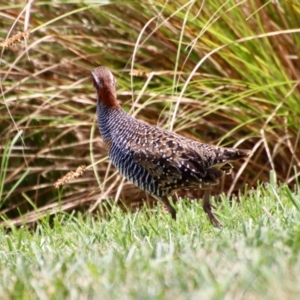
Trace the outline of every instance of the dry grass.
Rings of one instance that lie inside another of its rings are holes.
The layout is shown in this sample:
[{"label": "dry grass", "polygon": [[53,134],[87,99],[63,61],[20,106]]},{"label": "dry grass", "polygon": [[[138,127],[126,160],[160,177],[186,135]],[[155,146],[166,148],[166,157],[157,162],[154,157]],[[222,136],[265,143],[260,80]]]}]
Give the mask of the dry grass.
[{"label": "dry grass", "polygon": [[[278,180],[294,185],[299,177],[300,161],[299,133],[300,23],[299,17],[300,7],[296,2],[279,1],[279,5],[272,2],[250,1],[243,2],[223,1],[204,2],[202,6],[195,2],[158,0],[153,2],[144,1],[101,5],[52,3],[51,6],[37,0],[29,6],[3,4],[0,11],[2,48],[0,72],[2,97],[0,131],[1,155],[0,186],[2,219],[13,218],[21,223],[20,215],[29,212],[47,212],[49,207],[63,207],[66,211],[83,206],[93,210],[106,198],[121,199],[134,206],[147,196],[122,179],[108,161],[95,121],[95,95],[88,72],[96,66],[104,65],[112,69],[118,79],[118,95],[126,110],[147,122],[168,128],[188,137],[209,143],[253,149],[253,153],[249,160],[236,167],[234,176],[221,184],[220,191],[234,192],[246,185],[255,186],[258,180],[269,181],[269,170],[275,169]],[[87,165],[85,173],[57,191],[52,185],[58,180],[82,165]],[[200,198],[201,192],[184,194],[192,198]]]}]

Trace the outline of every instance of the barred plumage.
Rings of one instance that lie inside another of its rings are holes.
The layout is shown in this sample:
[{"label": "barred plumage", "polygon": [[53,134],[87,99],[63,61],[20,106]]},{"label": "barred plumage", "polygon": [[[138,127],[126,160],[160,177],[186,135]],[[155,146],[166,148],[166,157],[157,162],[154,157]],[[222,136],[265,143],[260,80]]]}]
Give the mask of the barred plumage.
[{"label": "barred plumage", "polygon": [[106,67],[98,67],[92,71],[93,83],[98,95],[97,108],[97,114],[99,129],[108,151],[111,161],[120,173],[137,186],[164,203],[174,219],[176,219],[176,212],[167,198],[180,189],[205,189],[203,207],[211,222],[217,226],[222,226],[212,212],[209,200],[211,186],[218,184],[220,178],[231,172],[232,166],[229,162],[248,156],[250,151],[206,145],[186,138],[177,134],[142,122],[128,115],[121,107],[116,98],[115,79],[111,72]]}]

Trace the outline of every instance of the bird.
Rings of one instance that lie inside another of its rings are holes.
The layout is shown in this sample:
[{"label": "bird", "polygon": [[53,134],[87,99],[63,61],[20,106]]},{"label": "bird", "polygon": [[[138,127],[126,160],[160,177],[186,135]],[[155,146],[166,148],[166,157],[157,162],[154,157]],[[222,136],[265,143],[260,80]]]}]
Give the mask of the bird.
[{"label": "bird", "polygon": [[217,219],[212,210],[213,206],[210,202],[210,192],[213,186],[218,184],[220,179],[224,176],[230,174],[233,168],[231,162],[248,157],[251,150],[241,150],[210,145],[195,141],[168,130],[148,124],[133,117],[123,110],[116,96],[116,79],[110,70],[102,65],[91,71],[93,85],[97,95],[97,107],[96,111],[99,130],[111,161],[118,171],[127,179],[162,203],[170,214],[172,218],[176,220],[176,211],[170,198],[179,190],[204,190],[203,208],[213,226],[222,227],[221,222]]}]

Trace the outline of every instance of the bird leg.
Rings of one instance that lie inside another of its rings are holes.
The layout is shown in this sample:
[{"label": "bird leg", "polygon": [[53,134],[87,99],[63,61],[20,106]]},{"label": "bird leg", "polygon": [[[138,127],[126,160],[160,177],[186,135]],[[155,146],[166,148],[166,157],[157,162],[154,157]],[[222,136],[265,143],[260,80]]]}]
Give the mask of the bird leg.
[{"label": "bird leg", "polygon": [[211,223],[216,227],[221,228],[222,226],[222,225],[219,221],[215,216],[212,211],[212,208],[216,208],[211,204],[210,203],[210,189],[206,189],[204,193],[203,202],[203,209],[207,214],[209,218]]},{"label": "bird leg", "polygon": [[168,211],[171,215],[172,219],[176,220],[176,211],[172,205],[170,203],[170,201],[169,201],[167,196],[165,196],[160,198],[158,197],[154,197],[159,201],[166,207]]}]

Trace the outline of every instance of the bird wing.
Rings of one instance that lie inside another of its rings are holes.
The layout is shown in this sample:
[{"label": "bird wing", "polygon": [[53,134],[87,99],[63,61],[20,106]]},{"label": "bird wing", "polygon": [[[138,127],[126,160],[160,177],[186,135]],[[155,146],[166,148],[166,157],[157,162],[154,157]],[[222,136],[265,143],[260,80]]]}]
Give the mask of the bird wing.
[{"label": "bird wing", "polygon": [[169,132],[165,135],[163,130],[151,134],[149,139],[146,141],[137,139],[131,142],[129,149],[132,153],[134,162],[140,165],[147,170],[152,177],[157,180],[163,185],[177,184],[183,186],[199,186],[200,183],[218,184],[218,179],[225,174],[221,171],[208,170],[205,158],[205,156],[191,145],[192,141],[184,138],[176,134]]},{"label": "bird wing", "polygon": [[169,184],[181,179],[182,175],[180,170],[180,166],[175,162],[173,156],[173,152],[171,148],[163,149],[159,147],[154,143],[152,144],[146,146],[148,147],[141,147],[135,144],[130,148],[132,152],[134,162],[140,165],[148,171],[148,172],[153,178],[158,180],[163,183]]}]

